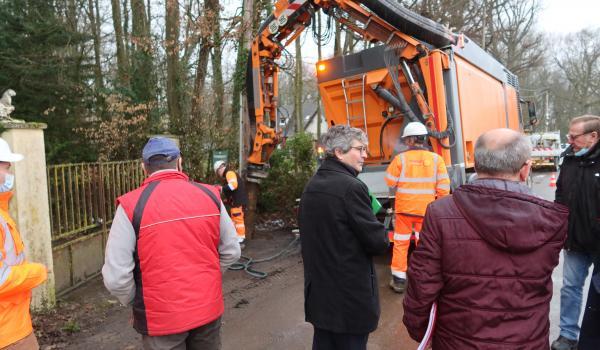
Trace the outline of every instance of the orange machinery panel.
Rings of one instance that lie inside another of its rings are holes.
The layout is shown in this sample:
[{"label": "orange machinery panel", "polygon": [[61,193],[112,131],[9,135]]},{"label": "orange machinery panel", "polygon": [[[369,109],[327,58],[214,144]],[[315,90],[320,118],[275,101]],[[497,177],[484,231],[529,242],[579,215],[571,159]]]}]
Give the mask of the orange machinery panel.
[{"label": "orange machinery panel", "polygon": [[[391,89],[391,82],[388,76],[388,70],[384,68],[353,76],[324,82],[319,84],[320,93],[322,97],[324,112],[329,128],[333,125],[348,124],[366,132],[369,142],[369,156],[366,162],[370,164],[379,163],[386,161],[390,161],[395,145],[399,138],[402,119],[397,119],[390,122],[384,131],[383,140],[384,159],[380,151],[380,133],[382,125],[385,120],[383,114],[388,104],[373,91],[372,86],[381,85]],[[363,87],[364,89],[364,101],[363,98]],[[342,86],[343,81],[346,88]]]},{"label": "orange machinery panel", "polygon": [[[505,101],[509,99],[516,101],[516,97],[508,97],[502,82],[489,75],[460,57],[456,56],[456,69],[459,98],[459,104],[465,154],[465,166],[469,168],[474,166],[474,153],[475,141],[481,134],[490,129],[511,127],[518,130],[518,116],[508,114]],[[516,129],[514,121],[510,122],[513,117],[516,121]],[[513,96],[517,95],[513,88]]]},{"label": "orange machinery panel", "polygon": [[[443,71],[445,67],[443,61],[448,57],[440,51],[433,51],[431,54],[420,59],[420,65],[428,94],[428,103],[431,109],[433,115],[427,122],[427,126],[434,130],[441,131],[446,130],[447,126],[447,122],[446,93],[444,85]],[[440,141],[430,137],[432,144],[432,150],[441,156],[448,165],[452,164],[450,154],[450,150],[442,147]],[[442,140],[445,145],[449,144],[449,139]]]}]

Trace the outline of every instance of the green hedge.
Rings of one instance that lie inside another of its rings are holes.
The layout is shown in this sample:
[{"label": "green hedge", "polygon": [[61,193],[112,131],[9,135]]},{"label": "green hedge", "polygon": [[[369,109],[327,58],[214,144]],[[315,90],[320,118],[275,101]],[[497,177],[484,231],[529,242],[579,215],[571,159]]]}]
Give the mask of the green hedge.
[{"label": "green hedge", "polygon": [[307,133],[302,133],[288,139],[284,147],[275,150],[270,160],[271,169],[267,178],[261,185],[258,203],[258,208],[260,212],[277,212],[290,213],[295,205],[295,199],[300,197],[307,182],[314,173],[316,168],[316,158],[315,154],[313,136]]}]

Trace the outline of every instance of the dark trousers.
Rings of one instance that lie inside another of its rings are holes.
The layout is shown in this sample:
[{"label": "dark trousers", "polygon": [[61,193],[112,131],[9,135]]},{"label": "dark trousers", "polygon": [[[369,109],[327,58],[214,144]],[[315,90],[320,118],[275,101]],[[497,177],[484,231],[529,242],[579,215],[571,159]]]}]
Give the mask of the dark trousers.
[{"label": "dark trousers", "polygon": [[369,333],[359,334],[337,333],[317,328],[314,328],[313,346],[312,347],[313,350],[366,350]]},{"label": "dark trousers", "polygon": [[[587,302],[585,309],[580,333],[578,349],[581,350],[596,350],[600,349],[600,293],[594,285],[594,280],[590,285]],[[595,265],[592,279],[599,278],[600,269],[599,265]]]},{"label": "dark trousers", "polygon": [[176,334],[161,336],[150,336],[144,335],[142,340],[144,350],[219,350],[221,346],[220,330],[221,324],[221,316],[216,320],[207,324],[188,331]]}]

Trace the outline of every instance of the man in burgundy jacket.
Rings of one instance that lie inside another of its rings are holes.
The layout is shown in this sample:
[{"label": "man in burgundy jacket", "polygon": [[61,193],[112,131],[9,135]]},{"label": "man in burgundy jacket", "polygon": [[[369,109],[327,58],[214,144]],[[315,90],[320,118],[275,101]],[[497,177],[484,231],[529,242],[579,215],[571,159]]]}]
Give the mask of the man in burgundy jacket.
[{"label": "man in burgundy jacket", "polygon": [[475,168],[479,177],[472,184],[461,186],[452,195],[433,202],[427,209],[421,234],[421,243],[413,253],[408,272],[408,286],[404,304],[404,323],[413,339],[421,341],[428,327],[430,311],[433,304],[437,303],[437,314],[433,328],[432,345],[434,350],[453,349],[469,350],[504,349],[536,350],[549,348],[549,305],[552,294],[551,274],[558,261],[567,231],[568,209],[564,206],[535,197],[523,183],[530,171],[531,146],[523,135],[508,129],[495,129],[482,134],[476,142],[475,157]]}]

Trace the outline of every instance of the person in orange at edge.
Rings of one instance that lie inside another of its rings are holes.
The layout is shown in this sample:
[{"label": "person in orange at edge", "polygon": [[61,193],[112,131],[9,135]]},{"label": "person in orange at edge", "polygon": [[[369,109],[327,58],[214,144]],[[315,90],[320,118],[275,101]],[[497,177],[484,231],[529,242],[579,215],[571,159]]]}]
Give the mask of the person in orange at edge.
[{"label": "person in orange at edge", "polygon": [[230,212],[233,223],[234,222],[238,237],[238,243],[243,244],[245,240],[244,210],[248,203],[248,197],[243,180],[235,171],[229,169],[228,165],[223,161],[218,161],[214,163],[214,171],[219,178],[224,179],[226,183],[222,188],[222,192],[225,196],[226,200],[230,207]]},{"label": "person in orange at edge", "polygon": [[448,195],[450,191],[450,181],[443,158],[432,152],[425,146],[427,142],[427,129],[421,122],[411,122],[406,125],[401,139],[408,148],[396,156],[386,170],[385,180],[390,189],[390,193],[395,196],[395,206],[394,243],[391,267],[392,278],[389,285],[396,293],[403,293],[406,287],[406,273],[408,265],[408,253],[411,239],[415,239],[415,244],[419,243],[419,234],[427,206],[436,199]]},{"label": "person in orange at edge", "polygon": [[38,350],[39,346],[33,331],[30,314],[31,290],[42,283],[47,279],[47,269],[40,263],[30,263],[25,260],[24,244],[13,220],[8,213],[8,203],[13,194],[14,176],[10,171],[12,162],[18,162],[24,158],[21,154],[12,153],[6,141],[0,138],[0,287],[0,350]]}]

